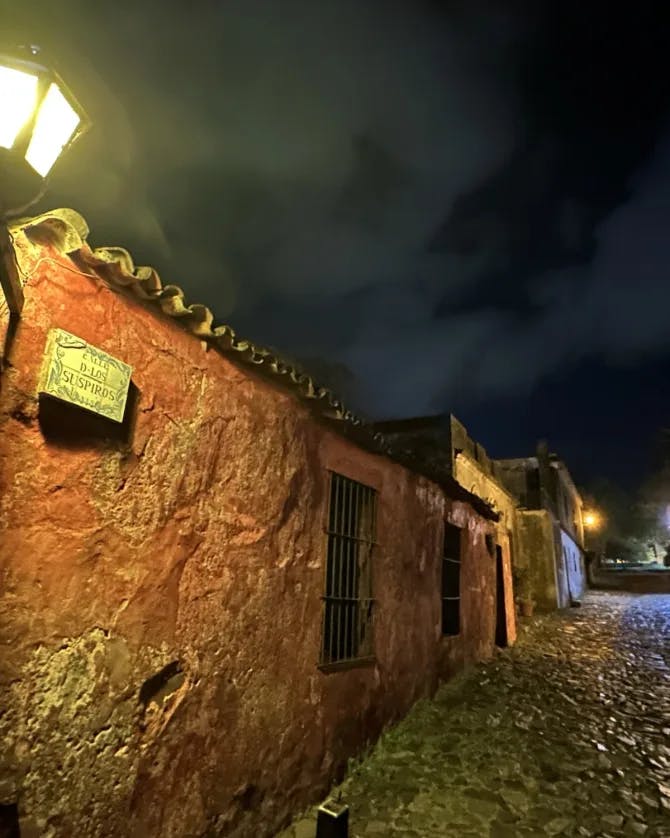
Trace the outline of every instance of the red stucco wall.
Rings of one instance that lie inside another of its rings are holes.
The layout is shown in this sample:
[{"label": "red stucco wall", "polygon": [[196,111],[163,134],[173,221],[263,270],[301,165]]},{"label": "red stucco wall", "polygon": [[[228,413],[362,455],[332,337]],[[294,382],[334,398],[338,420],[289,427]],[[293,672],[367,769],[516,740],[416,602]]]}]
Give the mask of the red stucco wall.
[{"label": "red stucco wall", "polygon": [[[350,757],[459,666],[491,654],[495,628],[495,566],[485,550],[484,535],[491,526],[462,504],[452,504],[436,486],[388,460],[366,453],[318,424],[292,396],[252,377],[166,319],[74,270],[71,261],[45,249],[34,272],[26,260],[26,306],[16,334],[7,343],[0,397],[0,692],[2,696],[0,802],[18,802],[24,834],[107,836],[271,835],[295,812],[324,793]],[[379,545],[374,566],[376,665],[326,675],[317,668],[320,642],[328,468],[377,488]],[[133,422],[114,432],[72,407],[37,403],[36,386],[47,330],[62,327],[132,365],[137,395]],[[440,637],[440,561],[443,518],[465,526],[468,536],[463,558],[463,631],[459,638]],[[165,683],[150,680],[165,668]]]}]

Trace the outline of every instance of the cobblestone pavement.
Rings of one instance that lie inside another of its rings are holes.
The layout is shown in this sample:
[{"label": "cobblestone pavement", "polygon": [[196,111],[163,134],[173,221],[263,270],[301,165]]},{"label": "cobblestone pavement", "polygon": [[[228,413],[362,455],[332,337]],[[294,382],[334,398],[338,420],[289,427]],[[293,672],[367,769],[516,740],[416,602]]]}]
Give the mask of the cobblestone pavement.
[{"label": "cobblestone pavement", "polygon": [[[670,596],[590,593],[582,608],[534,620],[522,627],[518,645],[442,687],[432,701],[419,702],[404,721],[385,734],[369,756],[353,768],[339,789],[350,808],[351,836],[438,836],[508,838],[524,836],[670,836]],[[282,834],[288,838],[314,838],[315,820],[313,812]]]}]

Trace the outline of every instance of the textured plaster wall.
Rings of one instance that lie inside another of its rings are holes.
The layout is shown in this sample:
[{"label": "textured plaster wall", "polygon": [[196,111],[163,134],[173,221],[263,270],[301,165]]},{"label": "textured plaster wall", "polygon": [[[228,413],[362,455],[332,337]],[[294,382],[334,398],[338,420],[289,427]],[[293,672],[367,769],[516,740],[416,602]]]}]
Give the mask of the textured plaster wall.
[{"label": "textured plaster wall", "polygon": [[442,674],[449,676],[478,661],[487,659],[492,655],[495,645],[496,621],[496,576],[495,561],[491,558],[486,545],[486,534],[493,534],[492,526],[471,515],[468,507],[456,503],[447,517],[452,523],[462,528],[461,577],[461,631],[459,635],[440,637],[441,625],[436,626],[436,638],[438,638],[439,668]]},{"label": "textured plaster wall", "polygon": [[538,610],[554,610],[559,604],[558,598],[554,527],[549,513],[544,510],[523,510],[518,513],[517,521],[519,566],[528,569],[532,594]]},{"label": "textured plaster wall", "polygon": [[[492,527],[462,504],[451,503],[435,485],[382,458],[366,454],[316,423],[292,396],[254,379],[169,321],[78,272],[70,261],[47,249],[24,257],[26,308],[15,335],[6,334],[0,400],[0,802],[18,804],[23,836],[271,836],[292,813],[323,794],[349,758],[454,669],[492,653],[495,622],[495,579],[483,537]],[[320,640],[328,469],[336,469],[379,490],[379,543],[374,565],[376,665],[327,675],[317,668]],[[52,326],[66,329],[132,365],[135,390],[127,423],[119,429],[70,407],[37,402],[36,385],[47,332]],[[463,631],[459,638],[440,637],[441,538],[445,516],[468,531],[463,557]]]},{"label": "textured plaster wall", "polygon": [[556,511],[561,526],[577,545],[583,545],[584,539],[583,518],[582,513],[583,501],[570,476],[565,465],[561,463],[554,465],[551,470],[553,479]]},{"label": "textured plaster wall", "polygon": [[529,491],[529,472],[536,470],[531,467],[527,460],[521,459],[514,460],[497,460],[496,465],[502,482],[505,487],[512,495],[516,497],[522,506],[530,508],[534,508],[539,501],[539,492]]},{"label": "textured plaster wall", "polygon": [[[495,526],[495,539],[502,549],[503,557],[503,580],[508,643],[513,644],[516,639],[516,623],[512,574],[512,559],[518,537],[516,533],[516,501],[494,479],[480,468],[479,464],[466,455],[460,454],[455,458],[454,475],[459,483],[469,491],[490,503],[499,515],[500,519]],[[494,556],[491,560],[494,564],[496,560]]]},{"label": "textured plaster wall", "polygon": [[586,569],[585,569],[583,552],[573,538],[561,528],[561,550],[566,582],[567,592],[567,604],[570,605],[570,599],[578,599],[582,596],[586,589]]}]

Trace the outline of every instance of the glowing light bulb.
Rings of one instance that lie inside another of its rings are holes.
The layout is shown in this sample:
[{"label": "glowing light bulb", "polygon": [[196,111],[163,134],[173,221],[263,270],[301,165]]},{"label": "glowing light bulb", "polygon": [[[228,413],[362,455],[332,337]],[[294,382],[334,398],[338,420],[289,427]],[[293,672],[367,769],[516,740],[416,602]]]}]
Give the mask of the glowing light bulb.
[{"label": "glowing light bulb", "polygon": [[0,146],[8,149],[12,147],[19,133],[33,113],[37,99],[38,78],[34,75],[8,67],[0,66]]},{"label": "glowing light bulb", "polygon": [[38,112],[32,137],[25,156],[26,160],[39,175],[45,177],[59,156],[63,148],[72,137],[80,121],[80,117],[64,96],[56,83],[51,83]]}]

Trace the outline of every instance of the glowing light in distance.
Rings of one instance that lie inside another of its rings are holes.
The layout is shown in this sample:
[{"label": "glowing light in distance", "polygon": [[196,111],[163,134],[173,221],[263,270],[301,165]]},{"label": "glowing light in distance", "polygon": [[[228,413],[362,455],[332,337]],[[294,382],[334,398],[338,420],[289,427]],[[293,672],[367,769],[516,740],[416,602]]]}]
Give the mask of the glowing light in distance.
[{"label": "glowing light in distance", "polygon": [[602,523],[602,517],[598,512],[594,511],[588,511],[584,513],[583,519],[584,527],[590,530],[595,530],[599,529]]}]

